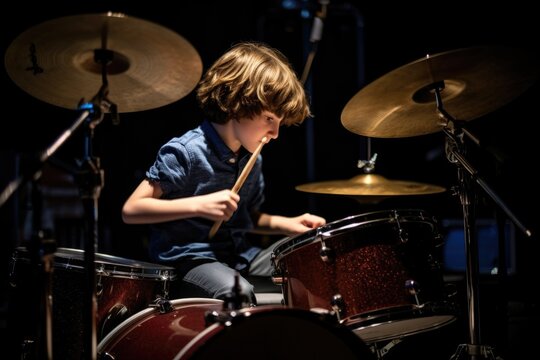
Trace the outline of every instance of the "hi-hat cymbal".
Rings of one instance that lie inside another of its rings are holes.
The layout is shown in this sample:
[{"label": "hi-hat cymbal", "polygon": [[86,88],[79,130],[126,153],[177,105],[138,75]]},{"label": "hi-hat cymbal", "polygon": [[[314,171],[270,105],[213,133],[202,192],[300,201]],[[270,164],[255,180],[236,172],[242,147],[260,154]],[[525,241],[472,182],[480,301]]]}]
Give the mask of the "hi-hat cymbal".
[{"label": "hi-hat cymbal", "polygon": [[339,180],[310,183],[296,186],[296,190],[313,193],[326,194],[357,196],[373,196],[380,197],[404,195],[424,195],[444,192],[445,188],[440,186],[408,181],[390,180],[380,175],[372,174],[362,174],[347,180]]},{"label": "hi-hat cymbal", "polygon": [[102,65],[94,60],[94,49],[106,49],[112,51],[113,57],[107,66],[108,100],[116,104],[119,112],[133,112],[160,107],[178,100],[192,91],[201,77],[202,71],[202,61],[194,47],[180,35],[155,23],[115,13],[70,16],[59,18],[42,23],[27,30],[21,34],[10,44],[5,55],[5,66],[10,77],[18,86],[31,95],[50,104],[69,109],[77,109],[80,100],[90,101],[100,90],[102,83]]},{"label": "hi-hat cymbal", "polygon": [[422,135],[436,132],[442,130],[446,123],[438,114],[434,89],[434,85],[443,82],[445,88],[441,91],[442,107],[452,118],[462,121],[470,121],[486,114],[508,103],[526,90],[535,80],[539,71],[538,61],[536,57],[524,50],[498,47],[474,47],[445,52],[423,58],[396,69],[367,85],[349,100],[341,114],[341,121],[345,128],[354,133],[370,137],[395,138]]}]

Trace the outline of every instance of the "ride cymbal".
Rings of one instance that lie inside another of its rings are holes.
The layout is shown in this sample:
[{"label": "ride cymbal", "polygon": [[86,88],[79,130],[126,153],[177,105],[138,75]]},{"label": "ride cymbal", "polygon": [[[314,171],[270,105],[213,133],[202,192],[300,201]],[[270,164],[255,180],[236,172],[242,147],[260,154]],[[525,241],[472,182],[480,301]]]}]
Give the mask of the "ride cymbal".
[{"label": "ride cymbal", "polygon": [[447,122],[438,115],[434,86],[443,85],[441,96],[443,108],[455,120],[470,121],[486,114],[508,103],[529,88],[537,77],[539,68],[536,57],[524,50],[499,47],[474,47],[445,52],[423,58],[396,69],[367,85],[349,100],[341,114],[341,121],[345,128],[354,133],[370,137],[391,138],[407,137],[428,134],[442,130]]},{"label": "ride cymbal", "polygon": [[119,112],[133,112],[161,107],[178,100],[192,91],[201,77],[202,71],[202,62],[196,50],[188,41],[178,34],[155,23],[115,13],[70,16],[59,18],[42,23],[27,30],[18,36],[7,49],[5,56],[5,66],[10,77],[18,86],[31,95],[50,104],[69,109],[77,109],[80,100],[90,101],[98,92],[102,85],[102,65],[94,60],[95,50],[110,50],[113,58],[107,64],[108,99],[117,105]]},{"label": "ride cymbal", "polygon": [[362,174],[347,180],[339,180],[310,183],[296,186],[295,189],[301,191],[313,193],[326,194],[356,196],[373,196],[380,197],[404,195],[424,195],[444,192],[446,189],[440,186],[408,181],[390,180],[380,175],[372,174]]}]

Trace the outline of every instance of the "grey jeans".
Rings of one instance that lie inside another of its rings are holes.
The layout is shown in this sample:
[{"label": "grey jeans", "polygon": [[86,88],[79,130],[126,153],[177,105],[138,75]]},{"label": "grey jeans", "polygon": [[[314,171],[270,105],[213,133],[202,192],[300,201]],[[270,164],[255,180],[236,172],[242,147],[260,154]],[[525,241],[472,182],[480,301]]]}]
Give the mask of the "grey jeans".
[{"label": "grey jeans", "polygon": [[236,274],[239,278],[240,292],[247,296],[249,300],[252,304],[256,304],[255,291],[257,291],[257,285],[252,283],[254,279],[265,279],[264,281],[270,282],[273,269],[271,261],[271,257],[273,250],[281,241],[278,241],[260,252],[249,265],[249,270],[240,274],[237,270],[232,268],[226,264],[216,261],[212,262],[202,262],[185,273],[171,294],[174,297],[186,298],[187,297],[207,297],[221,299],[232,293],[235,282]]}]

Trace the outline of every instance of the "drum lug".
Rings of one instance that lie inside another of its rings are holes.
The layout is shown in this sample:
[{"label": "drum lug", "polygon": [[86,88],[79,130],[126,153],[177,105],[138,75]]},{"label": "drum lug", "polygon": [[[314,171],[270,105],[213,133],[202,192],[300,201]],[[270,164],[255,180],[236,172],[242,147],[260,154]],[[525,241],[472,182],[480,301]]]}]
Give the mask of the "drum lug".
[{"label": "drum lug", "polygon": [[164,314],[173,311],[173,309],[172,305],[168,299],[159,297],[151,304],[148,305],[151,307],[160,309],[159,310],[160,314]]},{"label": "drum lug", "polygon": [[278,285],[283,285],[285,281],[285,279],[281,272],[282,271],[276,271],[272,273],[271,277],[273,284]]},{"label": "drum lug", "polygon": [[167,281],[165,280],[163,284],[163,298],[168,299],[169,297],[169,286]]},{"label": "drum lug", "polygon": [[96,296],[100,298],[103,292],[102,278],[101,275],[98,275],[97,277],[96,292]]},{"label": "drum lug", "polygon": [[340,320],[341,322],[341,315],[344,309],[344,301],[341,295],[340,294],[336,294],[332,297],[331,304],[332,308],[334,312],[335,312],[339,322]]},{"label": "drum lug", "polygon": [[398,230],[398,234],[399,238],[402,243],[407,243],[409,239],[408,237],[408,233],[401,227],[401,222],[400,224],[399,216],[395,210],[393,213],[393,219],[395,222],[397,226]]},{"label": "drum lug", "polygon": [[408,233],[401,228],[399,228],[399,237],[401,242],[405,244],[406,243],[407,243],[409,239],[408,237]]},{"label": "drum lug", "polygon": [[409,292],[409,293],[415,297],[416,304],[419,306],[420,306],[420,301],[419,303],[418,294],[419,290],[418,283],[414,280],[410,279],[405,281],[405,287]]},{"label": "drum lug", "polygon": [[205,323],[206,327],[217,323],[226,326],[231,326],[235,317],[239,315],[236,310],[224,310],[219,311],[215,310],[209,311],[205,313]]},{"label": "drum lug", "polygon": [[319,253],[320,257],[321,258],[323,262],[328,263],[333,262],[335,255],[334,257],[334,252],[332,248],[327,247],[323,242]]},{"label": "drum lug", "polygon": [[222,317],[222,312],[216,311],[217,310],[213,310],[205,313],[205,326],[207,327],[220,321],[221,315]]}]

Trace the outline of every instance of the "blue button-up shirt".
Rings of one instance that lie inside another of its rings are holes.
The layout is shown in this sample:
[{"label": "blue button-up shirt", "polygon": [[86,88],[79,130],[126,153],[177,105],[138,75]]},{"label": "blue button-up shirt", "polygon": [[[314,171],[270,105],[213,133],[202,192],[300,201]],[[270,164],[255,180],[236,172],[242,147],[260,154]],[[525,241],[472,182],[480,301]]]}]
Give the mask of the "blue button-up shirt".
[{"label": "blue button-up shirt", "polygon": [[[175,263],[185,258],[212,259],[229,263],[239,270],[252,260],[261,249],[253,246],[246,240],[245,233],[254,227],[251,216],[251,211],[258,211],[264,199],[264,179],[262,173],[262,158],[260,154],[239,192],[240,198],[238,208],[230,220],[223,222],[217,233],[211,240],[208,236],[214,221],[201,218],[190,218],[151,225],[150,257],[155,261],[163,263]],[[207,194],[225,189],[232,189],[235,183],[251,154],[244,149],[237,156],[227,147],[210,122],[204,121],[200,126],[187,132],[183,136],[174,138],[160,148],[155,162],[146,173],[148,180],[159,182],[163,192],[162,199],[173,199]]]}]

